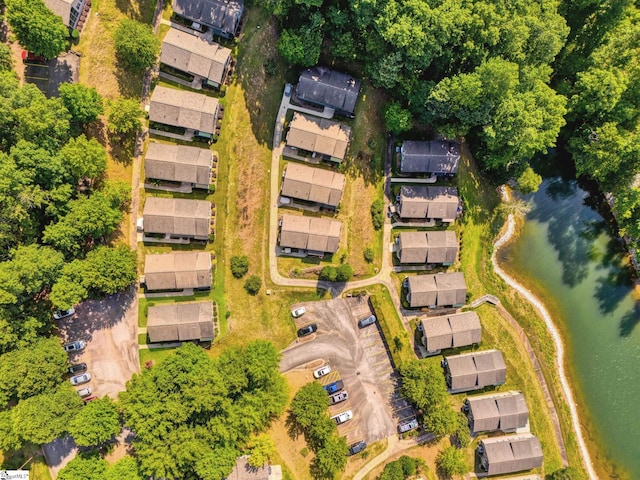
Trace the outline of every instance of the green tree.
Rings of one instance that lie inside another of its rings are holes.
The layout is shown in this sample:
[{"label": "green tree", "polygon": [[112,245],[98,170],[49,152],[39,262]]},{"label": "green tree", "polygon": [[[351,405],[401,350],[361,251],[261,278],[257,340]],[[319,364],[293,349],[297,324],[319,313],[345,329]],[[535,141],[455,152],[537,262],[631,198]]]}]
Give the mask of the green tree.
[{"label": "green tree", "polygon": [[320,12],[314,12],[310,17],[309,23],[302,28],[296,29],[284,29],[277,44],[278,51],[283,58],[289,63],[306,67],[310,67],[317,64],[320,56],[323,37],[322,30],[325,21]]},{"label": "green tree", "polygon": [[107,129],[112,133],[120,135],[126,135],[137,132],[143,127],[140,119],[143,113],[137,100],[133,99],[119,98],[109,104],[108,121]]},{"label": "green tree", "polygon": [[241,255],[243,256],[232,256],[230,262],[232,275],[236,278],[241,278],[248,272],[249,266],[248,256]]},{"label": "green tree", "polygon": [[154,34],[150,26],[131,19],[124,19],[118,25],[114,34],[114,42],[116,54],[118,61],[128,69],[135,72],[141,72],[151,67],[156,63],[160,50],[160,41]]},{"label": "green tree", "polygon": [[318,448],[315,453],[316,455],[311,466],[311,470],[314,474],[315,478],[333,479],[344,470],[347,460],[347,453],[348,449],[345,438],[334,434],[324,441],[321,447]]},{"label": "green tree", "polygon": [[59,87],[59,91],[60,97],[71,116],[71,121],[82,124],[87,124],[96,121],[100,115],[104,114],[104,103],[101,96],[94,87],[88,87],[82,84],[63,83]]},{"label": "green tree", "polygon": [[638,239],[640,236],[640,188],[634,187],[635,188],[625,189],[616,193],[614,207],[613,209],[618,223],[619,231],[620,235]]},{"label": "green tree", "polygon": [[578,471],[572,467],[568,467],[561,469],[554,472],[545,476],[545,480],[574,480],[580,478],[580,475]]},{"label": "green tree", "polygon": [[20,140],[10,149],[10,157],[14,161],[16,166],[22,171],[25,182],[38,186],[43,190],[47,191],[55,188],[66,180],[66,166],[58,156],[45,149],[25,140]]},{"label": "green tree", "polygon": [[335,282],[337,279],[337,271],[336,267],[329,265],[327,265],[322,268],[319,275],[319,279],[322,280],[326,281]]},{"label": "green tree", "polygon": [[97,453],[81,454],[72,459],[59,473],[57,478],[61,480],[106,480],[106,474],[108,467],[107,461],[101,458]]},{"label": "green tree", "polygon": [[67,48],[69,32],[59,16],[55,14],[46,6],[42,0],[6,0],[7,18],[12,30],[19,42],[23,47],[37,55],[41,55],[47,58],[54,58]]},{"label": "green tree", "polygon": [[461,412],[456,413],[456,422],[454,434],[457,445],[460,448],[467,448],[471,441],[470,431],[467,416]]},{"label": "green tree", "polygon": [[0,410],[0,449],[4,452],[8,452],[20,449],[22,444],[18,431],[13,429],[12,416],[11,410]]},{"label": "green tree", "polygon": [[383,227],[384,223],[384,201],[381,199],[377,199],[371,204],[370,211],[372,218],[373,225],[375,230],[379,230]]},{"label": "green tree", "polygon": [[118,408],[114,401],[110,397],[106,396],[87,403],[73,419],[69,425],[69,432],[79,446],[86,447],[99,445],[109,440],[121,431]]},{"label": "green tree", "polygon": [[272,439],[266,434],[262,434],[253,438],[247,445],[250,450],[250,455],[248,461],[249,465],[256,468],[260,468],[265,464],[269,464],[276,455],[277,453],[276,447]]},{"label": "green tree", "polygon": [[411,112],[407,109],[403,108],[399,102],[394,101],[387,104],[383,110],[383,117],[385,121],[386,129],[394,134],[398,134],[410,130],[412,126],[412,117]]},{"label": "green tree", "polygon": [[447,446],[440,452],[436,458],[436,463],[439,473],[445,478],[459,477],[469,471],[469,467],[466,462],[464,452],[451,446]]},{"label": "green tree", "polygon": [[59,160],[66,168],[72,183],[77,183],[80,179],[85,178],[95,179],[100,176],[106,171],[107,163],[107,154],[105,148],[95,139],[87,139],[83,134],[78,137],[70,139],[68,143],[64,145],[58,154]]},{"label": "green tree", "polygon": [[336,268],[336,280],[340,282],[348,282],[352,278],[354,274],[354,270],[352,266],[348,264],[343,264]]},{"label": "green tree", "polygon": [[134,458],[127,456],[118,461],[114,464],[108,467],[105,477],[105,480],[143,480],[143,478],[139,472],[137,463]]},{"label": "green tree", "polygon": [[321,384],[317,382],[312,382],[306,384],[298,390],[291,403],[290,410],[296,421],[301,427],[306,429],[312,427],[317,420],[322,416],[326,416],[327,408],[327,395]]},{"label": "green tree", "polygon": [[257,275],[251,275],[246,281],[244,285],[244,289],[251,295],[257,295],[262,285],[262,279]]},{"label": "green tree", "polygon": [[23,139],[49,151],[53,152],[60,148],[69,139],[70,131],[70,115],[60,98],[47,98],[33,84],[25,84],[21,89],[20,95],[14,102],[14,115],[16,123],[14,132],[16,140]]},{"label": "green tree", "polygon": [[517,179],[517,187],[520,192],[524,194],[528,194],[536,192],[542,182],[542,177],[535,172],[528,164],[523,171]]},{"label": "green tree", "polygon": [[13,71],[14,63],[11,50],[8,45],[3,43],[4,44],[0,44],[0,71]]}]

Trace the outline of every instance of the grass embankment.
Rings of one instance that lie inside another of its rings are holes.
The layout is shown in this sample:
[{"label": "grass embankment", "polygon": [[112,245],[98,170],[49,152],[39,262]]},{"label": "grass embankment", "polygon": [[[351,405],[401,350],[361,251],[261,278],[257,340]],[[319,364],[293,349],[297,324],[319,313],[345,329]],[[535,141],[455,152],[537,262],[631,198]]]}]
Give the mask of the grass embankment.
[{"label": "grass embankment", "polygon": [[[570,420],[569,412],[560,388],[555,365],[555,352],[552,340],[543,321],[536,313],[533,308],[514,291],[509,289],[494,272],[491,265],[492,242],[502,224],[501,220],[495,221],[493,213],[498,203],[497,194],[491,189],[486,187],[492,184],[482,177],[465,151],[463,155],[458,181],[459,191],[465,202],[464,219],[459,229],[462,237],[461,266],[465,275],[468,291],[474,299],[486,293],[491,293],[499,297],[505,307],[523,327],[540,363],[559,416],[569,463],[573,467],[578,469],[586,479],[586,474],[582,468],[581,459]],[[532,416],[532,432],[541,437],[545,451],[545,471],[548,473],[560,467],[549,453],[549,445],[553,438],[548,431],[534,429],[534,421],[538,421],[535,412]],[[496,329],[484,328],[483,348],[487,345],[487,337],[496,336],[495,340],[505,339],[499,332],[504,329],[510,330],[504,320],[487,320],[485,313],[481,313],[483,322],[494,322]],[[540,391],[539,385],[533,375],[521,375],[519,368],[510,368],[508,372],[508,380],[515,375],[534,382],[529,386],[525,384],[521,387],[528,396],[528,401],[540,402],[529,398],[532,391]],[[504,340],[497,343],[500,349],[507,351],[514,349]],[[534,407],[530,404],[531,410],[548,412],[546,406]],[[505,355],[509,365],[514,361],[513,355]],[[521,348],[521,342],[514,336],[511,341]],[[532,370],[528,359],[525,364]],[[486,306],[478,311],[486,312]],[[525,359],[525,352],[520,352]],[[548,440],[544,440],[545,432]]]},{"label": "grass embankment", "polygon": [[20,468],[29,471],[29,480],[51,480],[51,476],[40,447],[32,444],[24,445],[20,450],[11,452],[6,456],[0,451],[0,464],[3,470],[16,470]]}]

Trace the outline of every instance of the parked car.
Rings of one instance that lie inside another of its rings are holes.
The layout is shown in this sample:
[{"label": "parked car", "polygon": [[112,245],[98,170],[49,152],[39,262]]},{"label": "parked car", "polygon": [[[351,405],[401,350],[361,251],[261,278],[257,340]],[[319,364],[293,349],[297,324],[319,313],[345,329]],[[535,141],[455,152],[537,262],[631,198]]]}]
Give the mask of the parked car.
[{"label": "parked car", "polygon": [[94,395],[84,398],[83,399],[85,403],[92,401],[98,398],[96,395]]},{"label": "parked car", "polygon": [[87,370],[87,364],[83,362],[84,363],[75,364],[71,366],[67,371],[71,374],[76,374],[84,372]]},{"label": "parked car", "polygon": [[317,324],[314,323],[303,327],[299,329],[297,333],[298,337],[303,337],[311,334],[317,331]]},{"label": "parked car", "polygon": [[334,394],[334,393],[338,392],[344,388],[343,380],[339,380],[337,381],[323,386],[323,389],[330,395]]},{"label": "parked car", "polygon": [[291,95],[292,89],[292,85],[288,83],[285,85],[284,94],[286,97],[290,97]]},{"label": "parked car", "polygon": [[69,317],[75,314],[75,308],[71,308],[67,310],[58,310],[54,311],[53,315],[53,319],[55,320],[59,320],[63,318]]},{"label": "parked car", "polygon": [[358,321],[358,326],[359,328],[363,328],[368,326],[376,322],[377,319],[376,319],[375,315],[371,315],[367,317]]},{"label": "parked car", "polygon": [[78,394],[82,397],[85,398],[90,396],[92,392],[90,388],[89,387],[85,387],[77,390]]},{"label": "parked car", "polygon": [[349,447],[348,455],[354,455],[362,451],[366,448],[367,445],[365,441],[360,441],[356,443],[355,443]]},{"label": "parked car", "polygon": [[332,405],[339,403],[348,399],[348,393],[347,391],[343,391],[338,393],[334,394],[329,397],[329,404]]},{"label": "parked car", "polygon": [[47,63],[47,59],[41,55],[37,55],[32,52],[26,51],[28,50],[23,50],[21,57],[22,57],[23,63],[28,64],[45,64]]},{"label": "parked car", "polygon": [[313,372],[314,377],[317,379],[322,377],[326,375],[331,372],[331,366],[327,365],[317,369]]},{"label": "parked car", "polygon": [[409,421],[402,423],[398,425],[398,433],[405,433],[412,430],[417,428],[418,427],[418,423],[417,419],[413,419]]},{"label": "parked car", "polygon": [[70,342],[63,345],[64,350],[69,353],[80,351],[82,351],[86,346],[86,342],[82,340],[75,340],[77,341]]},{"label": "parked car", "polygon": [[306,312],[306,307],[302,306],[292,311],[291,313],[294,318],[298,318],[305,314]]},{"label": "parked car", "polygon": [[338,425],[342,424],[352,419],[353,418],[353,414],[351,410],[347,410],[339,414],[331,417]]},{"label": "parked car", "polygon": [[82,373],[84,374],[77,375],[70,378],[70,382],[74,385],[78,385],[82,384],[87,383],[91,380],[91,374],[89,373]]}]

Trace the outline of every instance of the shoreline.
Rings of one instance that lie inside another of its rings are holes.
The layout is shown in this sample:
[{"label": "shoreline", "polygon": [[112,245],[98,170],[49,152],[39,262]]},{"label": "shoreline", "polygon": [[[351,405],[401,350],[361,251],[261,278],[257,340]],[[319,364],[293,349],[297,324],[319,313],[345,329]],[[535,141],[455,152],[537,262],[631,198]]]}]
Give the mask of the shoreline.
[{"label": "shoreline", "polygon": [[543,320],[553,340],[556,352],[556,362],[558,369],[558,375],[563,395],[569,408],[572,426],[576,435],[576,439],[585,469],[589,477],[594,480],[598,478],[589,452],[578,412],[578,406],[575,399],[564,364],[565,360],[565,349],[562,337],[545,305],[529,290],[523,286],[503,270],[498,261],[497,255],[501,248],[512,240],[516,231],[514,218],[513,214],[509,214],[502,233],[494,243],[491,258],[491,262],[495,272],[507,285],[516,291],[535,308]]}]

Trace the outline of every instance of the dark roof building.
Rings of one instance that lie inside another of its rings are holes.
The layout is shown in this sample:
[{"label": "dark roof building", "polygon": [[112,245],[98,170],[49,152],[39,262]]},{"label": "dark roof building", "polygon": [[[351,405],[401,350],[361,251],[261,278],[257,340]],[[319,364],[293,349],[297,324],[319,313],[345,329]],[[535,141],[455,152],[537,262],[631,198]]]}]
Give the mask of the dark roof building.
[{"label": "dark roof building", "polygon": [[280,224],[280,228],[279,243],[280,247],[296,249],[306,252],[311,255],[318,255],[322,256],[326,253],[335,253],[339,247],[341,228],[341,222],[323,218],[293,215],[283,215]]},{"label": "dark roof building", "polygon": [[315,104],[332,108],[337,112],[349,116],[353,116],[361,84],[361,81],[347,74],[337,72],[327,68],[317,66],[304,70],[300,75],[298,84],[296,87],[296,96],[300,99]]},{"label": "dark roof building", "polygon": [[472,397],[468,397],[465,402],[467,409],[467,415],[472,435],[481,432],[491,432],[495,431],[512,432],[520,428],[525,428],[529,421],[529,412],[525,398],[521,392],[513,391],[509,392]]},{"label": "dark roof building", "polygon": [[231,50],[214,42],[210,42],[200,37],[175,29],[171,28],[163,40],[160,58],[161,63],[173,68],[197,77],[201,78],[210,85],[218,87],[224,82],[230,59]]},{"label": "dark roof building", "polygon": [[433,264],[452,265],[455,261],[458,254],[459,246],[455,232],[451,230],[445,230],[443,231],[413,232],[401,232],[397,238],[397,249],[396,254],[400,262],[404,264]]},{"label": "dark roof building", "polygon": [[192,252],[180,252],[164,254],[146,254],[144,272],[146,289],[151,291],[162,290],[205,289],[210,289],[212,284],[212,260],[210,252]]},{"label": "dark roof building", "polygon": [[464,305],[466,298],[466,293],[467,289],[463,273],[459,272],[452,272],[450,273],[419,275],[409,276],[405,282],[407,290],[406,298],[411,308],[426,307],[430,308],[451,306],[456,307]]},{"label": "dark roof building", "polygon": [[400,173],[409,174],[417,173],[421,174],[425,173],[440,175],[447,174],[451,175],[457,173],[459,165],[460,155],[460,147],[456,142],[438,140],[434,141],[404,141],[401,148]]},{"label": "dark roof building", "polygon": [[171,238],[187,238],[207,240],[211,229],[211,203],[207,201],[184,199],[151,197],[147,197],[143,212],[143,226],[145,234],[163,234]]},{"label": "dark roof building", "polygon": [[172,7],[175,14],[186,19],[211,29],[214,34],[226,38],[232,38],[236,35],[244,9],[244,0],[172,0]]},{"label": "dark roof building", "polygon": [[149,117],[150,121],[177,127],[194,130],[198,134],[209,137],[213,135],[216,126],[219,106],[217,99],[203,94],[170,88],[161,86],[157,86],[152,93],[149,110]]},{"label": "dark roof building", "polygon": [[431,186],[411,186],[405,185],[401,187],[398,204],[398,213],[401,218],[406,219],[437,220],[450,223],[454,222],[458,214],[459,201],[457,188],[453,187]]},{"label": "dark roof building", "polygon": [[286,139],[287,146],[321,155],[324,159],[339,163],[343,161],[346,155],[351,133],[350,127],[333,121],[295,112],[290,124]]},{"label": "dark roof building", "polygon": [[482,351],[450,356],[445,356],[443,363],[447,384],[452,393],[480,389],[490,386],[505,384],[506,378],[506,366],[501,352],[497,350],[486,350]]},{"label": "dark roof building", "polygon": [[264,465],[258,468],[250,466],[248,463],[248,456],[245,455],[237,458],[235,467],[229,475],[223,480],[282,480],[282,469],[280,465]]},{"label": "dark roof building", "polygon": [[480,343],[482,330],[478,315],[472,311],[456,314],[438,317],[424,318],[421,323],[423,328],[423,342],[428,352],[437,352],[445,349],[462,347]]},{"label": "dark roof building", "polygon": [[524,435],[502,436],[482,440],[478,446],[478,452],[480,459],[481,468],[489,475],[499,475],[512,473],[541,467],[543,463],[543,455],[541,445],[539,439],[533,435],[529,434]]},{"label": "dark roof building", "polygon": [[197,188],[209,189],[211,180],[213,157],[211,150],[189,146],[150,142],[145,157],[145,178],[164,180],[189,184]]},{"label": "dark roof building", "polygon": [[314,168],[294,163],[289,163],[286,167],[283,180],[281,194],[285,196],[316,203],[335,208],[339,205],[345,184],[345,175],[329,170]]},{"label": "dark roof building", "polygon": [[151,343],[161,342],[192,341],[212,341],[214,337],[213,310],[213,302],[180,303],[150,306],[148,310],[147,333]]}]

